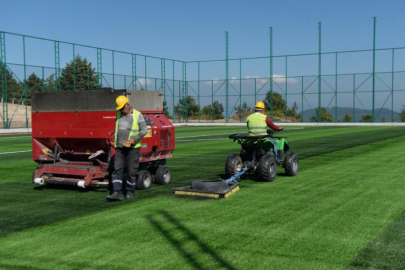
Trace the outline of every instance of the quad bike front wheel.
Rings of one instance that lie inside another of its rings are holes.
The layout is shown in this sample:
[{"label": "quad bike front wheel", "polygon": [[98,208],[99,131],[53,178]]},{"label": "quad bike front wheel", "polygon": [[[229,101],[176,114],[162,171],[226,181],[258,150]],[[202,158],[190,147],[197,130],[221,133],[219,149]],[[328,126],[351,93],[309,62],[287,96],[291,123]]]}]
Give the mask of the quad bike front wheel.
[{"label": "quad bike front wheel", "polygon": [[227,158],[225,166],[225,174],[230,177],[231,176],[238,174],[242,169],[243,163],[241,157],[237,154],[232,154]]},{"label": "quad bike front wheel", "polygon": [[284,161],[283,166],[285,169],[285,171],[288,176],[295,176],[298,174],[299,166],[299,160],[298,155],[293,152],[291,152],[287,154]]},{"label": "quad bike front wheel", "polygon": [[259,164],[259,166],[257,170],[257,172],[259,176],[261,181],[268,182],[272,182],[275,180],[277,173],[277,164],[274,155],[265,155],[260,159]]}]

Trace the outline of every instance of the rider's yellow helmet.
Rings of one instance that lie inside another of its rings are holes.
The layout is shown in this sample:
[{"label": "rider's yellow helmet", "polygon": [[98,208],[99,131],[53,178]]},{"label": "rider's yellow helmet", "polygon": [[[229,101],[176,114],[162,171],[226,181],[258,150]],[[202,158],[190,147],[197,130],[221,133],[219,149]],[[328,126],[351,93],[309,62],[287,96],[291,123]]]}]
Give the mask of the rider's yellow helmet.
[{"label": "rider's yellow helmet", "polygon": [[255,108],[258,109],[264,110],[265,106],[264,107],[264,103],[259,101],[259,102],[256,103]]}]

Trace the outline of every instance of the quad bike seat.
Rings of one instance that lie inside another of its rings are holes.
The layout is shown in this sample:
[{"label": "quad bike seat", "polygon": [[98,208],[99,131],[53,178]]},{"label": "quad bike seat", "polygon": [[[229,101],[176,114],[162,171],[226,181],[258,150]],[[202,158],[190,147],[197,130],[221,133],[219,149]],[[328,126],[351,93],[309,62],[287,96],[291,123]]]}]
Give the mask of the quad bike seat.
[{"label": "quad bike seat", "polygon": [[269,135],[252,136],[251,136],[247,133],[238,133],[234,134],[231,134],[229,137],[229,139],[242,139],[253,140],[264,139],[269,137]]}]

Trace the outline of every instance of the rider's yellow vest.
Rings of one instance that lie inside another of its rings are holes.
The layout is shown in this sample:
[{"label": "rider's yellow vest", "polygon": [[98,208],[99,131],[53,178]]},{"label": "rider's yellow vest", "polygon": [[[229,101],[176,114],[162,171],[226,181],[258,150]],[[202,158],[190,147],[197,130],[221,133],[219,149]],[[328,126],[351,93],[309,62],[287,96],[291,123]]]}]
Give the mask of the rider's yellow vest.
[{"label": "rider's yellow vest", "polygon": [[266,115],[258,112],[256,112],[252,114],[247,118],[247,121],[249,136],[256,136],[267,135],[267,132]]},{"label": "rider's yellow vest", "polygon": [[[140,114],[140,112],[134,109],[133,110],[133,121],[130,133],[129,134],[128,141],[132,136],[136,136],[139,132],[138,118]],[[116,119],[115,131],[115,135],[114,146],[117,147],[118,128],[118,124],[119,120],[121,117],[121,111],[118,111]],[[141,140],[137,140],[135,144],[130,146],[132,148],[139,148],[141,145]]]}]

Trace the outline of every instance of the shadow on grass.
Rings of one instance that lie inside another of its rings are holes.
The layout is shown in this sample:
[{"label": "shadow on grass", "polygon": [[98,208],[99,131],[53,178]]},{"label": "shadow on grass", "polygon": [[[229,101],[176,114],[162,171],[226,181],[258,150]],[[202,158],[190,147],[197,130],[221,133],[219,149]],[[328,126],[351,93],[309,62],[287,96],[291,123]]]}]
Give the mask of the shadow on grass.
[{"label": "shadow on grass", "polygon": [[345,269],[349,270],[360,269],[405,269],[405,233],[404,229],[405,225],[405,210],[395,221],[388,226],[386,230],[382,233],[361,252],[354,261],[349,264]]},{"label": "shadow on grass", "polygon": [[[229,269],[237,269],[220,256],[211,248],[199,238],[196,233],[194,233],[169,213],[166,211],[158,211],[156,217],[149,215],[146,217],[153,227],[161,233],[170,243],[173,247],[177,249],[186,261],[195,269],[205,269],[212,268],[212,265],[207,265],[199,259],[199,256],[209,256],[209,262],[214,262],[218,266],[214,268]],[[189,251],[185,246],[190,243],[190,242],[198,247],[198,251]],[[158,217],[163,217],[164,221],[157,221]],[[180,231],[182,235],[175,235],[174,231],[177,233]]]}]

